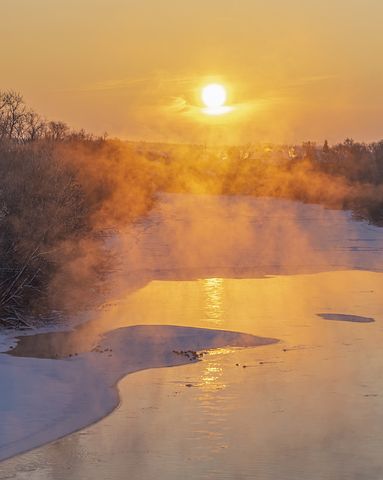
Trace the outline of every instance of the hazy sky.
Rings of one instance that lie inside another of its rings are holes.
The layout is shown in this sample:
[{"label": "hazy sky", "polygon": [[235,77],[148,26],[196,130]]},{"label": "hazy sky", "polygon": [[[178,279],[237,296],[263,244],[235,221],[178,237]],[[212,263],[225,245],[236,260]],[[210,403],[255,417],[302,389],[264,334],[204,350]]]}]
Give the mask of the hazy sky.
[{"label": "hazy sky", "polygon": [[[0,89],[13,88],[23,93],[28,103],[45,116],[63,120],[75,127],[83,127],[96,133],[108,132],[112,136],[134,139],[205,142],[212,138],[235,142],[324,140],[337,141],[349,136],[359,140],[383,139],[383,0],[54,0],[0,0]],[[231,113],[217,117],[208,117],[200,112],[200,87],[211,81],[220,81],[229,89],[229,103],[235,107]]]}]

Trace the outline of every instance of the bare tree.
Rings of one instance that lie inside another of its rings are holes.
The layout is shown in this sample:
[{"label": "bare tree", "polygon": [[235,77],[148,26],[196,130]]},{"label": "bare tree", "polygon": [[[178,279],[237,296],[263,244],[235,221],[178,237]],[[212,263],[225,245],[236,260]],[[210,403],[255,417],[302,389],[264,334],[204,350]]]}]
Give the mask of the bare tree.
[{"label": "bare tree", "polygon": [[14,91],[11,90],[3,92],[0,91],[0,138],[17,139],[22,138],[25,125],[25,122],[27,111],[22,95]]},{"label": "bare tree", "polygon": [[43,137],[46,135],[47,127],[46,123],[42,117],[38,114],[32,110],[29,110],[26,114],[25,120],[24,139],[27,141],[33,141]]},{"label": "bare tree", "polygon": [[61,141],[65,139],[69,134],[70,130],[68,126],[65,122],[57,121],[50,121],[47,126],[47,137],[55,141]]}]

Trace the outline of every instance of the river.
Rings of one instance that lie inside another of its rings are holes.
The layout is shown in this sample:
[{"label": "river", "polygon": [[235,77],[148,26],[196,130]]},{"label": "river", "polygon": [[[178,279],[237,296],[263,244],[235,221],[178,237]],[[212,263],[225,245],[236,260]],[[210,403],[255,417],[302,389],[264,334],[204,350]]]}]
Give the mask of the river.
[{"label": "river", "polygon": [[225,197],[165,195],[151,214],[119,237],[114,247],[121,255],[111,300],[92,322],[92,331],[97,334],[132,325],[172,325],[236,331],[281,340],[277,343],[253,348],[221,348],[210,350],[199,362],[175,367],[143,370],[126,376],[119,384],[120,405],[102,420],[65,437],[0,463],[0,479],[59,480],[228,479],[287,480],[382,480],[383,462],[381,456],[383,413],[383,358],[381,351],[383,308],[383,230],[352,218],[350,213],[282,200],[244,197]]}]

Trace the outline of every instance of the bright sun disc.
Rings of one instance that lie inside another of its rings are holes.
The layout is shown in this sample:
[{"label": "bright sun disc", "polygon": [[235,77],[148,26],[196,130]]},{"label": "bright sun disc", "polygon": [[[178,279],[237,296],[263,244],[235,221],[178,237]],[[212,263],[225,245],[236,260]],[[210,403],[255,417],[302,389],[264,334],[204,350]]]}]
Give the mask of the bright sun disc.
[{"label": "bright sun disc", "polygon": [[212,109],[216,109],[223,106],[225,104],[227,97],[226,89],[222,85],[218,84],[209,84],[202,89],[202,100],[206,107]]}]

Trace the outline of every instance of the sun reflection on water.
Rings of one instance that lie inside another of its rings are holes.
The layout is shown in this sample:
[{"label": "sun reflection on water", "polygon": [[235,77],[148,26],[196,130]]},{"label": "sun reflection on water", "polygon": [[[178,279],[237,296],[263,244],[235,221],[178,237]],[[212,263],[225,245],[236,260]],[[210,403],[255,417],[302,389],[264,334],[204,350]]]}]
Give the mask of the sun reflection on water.
[{"label": "sun reflection on water", "polygon": [[216,324],[221,324],[223,321],[222,317],[224,308],[223,303],[223,284],[224,280],[221,278],[208,278],[203,280],[204,304],[204,321],[210,322]]},{"label": "sun reflection on water", "polygon": [[200,381],[197,386],[205,393],[212,392],[225,389],[226,385],[222,380],[223,375],[223,371],[221,359],[222,355],[228,354],[234,351],[232,348],[218,348],[218,349],[209,351],[209,355],[203,361],[204,368],[201,373]]},{"label": "sun reflection on water", "polygon": [[201,364],[203,367],[199,377],[197,398],[202,414],[205,417],[204,428],[197,431],[199,437],[209,439],[209,448],[204,450],[205,455],[217,454],[228,448],[228,444],[226,436],[227,408],[227,402],[231,400],[227,393],[227,385],[224,380],[225,376],[222,360],[223,355],[233,352],[233,349],[225,348],[209,351],[209,355],[202,360]]}]

